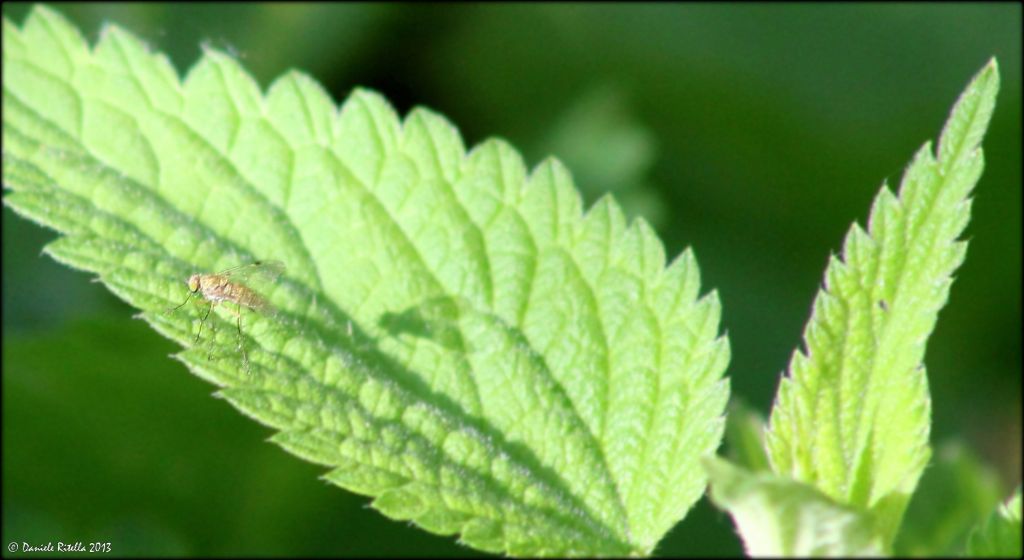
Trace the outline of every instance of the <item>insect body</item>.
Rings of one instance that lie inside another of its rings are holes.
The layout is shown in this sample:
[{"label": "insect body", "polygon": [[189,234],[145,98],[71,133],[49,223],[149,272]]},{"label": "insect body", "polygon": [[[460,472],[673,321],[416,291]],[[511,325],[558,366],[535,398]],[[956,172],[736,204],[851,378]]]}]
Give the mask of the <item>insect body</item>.
[{"label": "insect body", "polygon": [[236,316],[240,347],[245,367],[248,372],[249,364],[241,333],[241,312],[243,307],[256,312],[265,313],[271,312],[272,308],[265,298],[253,289],[243,283],[258,279],[269,281],[276,279],[284,270],[284,264],[278,261],[259,261],[231,268],[214,274],[196,273],[191,275],[186,282],[189,292],[184,302],[168,312],[173,312],[186,304],[193,295],[200,294],[209,302],[209,307],[202,319],[195,339],[198,343],[205,322],[214,306],[224,302],[230,302],[235,304],[236,309],[232,310]]}]

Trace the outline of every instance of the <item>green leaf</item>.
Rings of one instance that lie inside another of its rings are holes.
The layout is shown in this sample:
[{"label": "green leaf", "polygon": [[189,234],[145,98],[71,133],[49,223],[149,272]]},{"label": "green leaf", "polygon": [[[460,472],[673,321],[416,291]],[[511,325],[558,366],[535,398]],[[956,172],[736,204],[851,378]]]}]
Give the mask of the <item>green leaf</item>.
[{"label": "green leaf", "polygon": [[963,551],[969,532],[976,523],[988,515],[999,502],[1001,493],[998,474],[982,463],[967,447],[954,440],[938,447],[933,463],[925,471],[907,509],[905,519],[894,545],[894,554],[898,556],[931,557],[951,557]]},{"label": "green leaf", "polygon": [[754,471],[770,471],[770,465],[764,447],[764,431],[766,422],[762,414],[752,408],[738,397],[734,397],[729,404],[725,432],[726,457],[739,466]]},{"label": "green leaf", "polygon": [[945,126],[935,156],[930,143],[923,145],[904,174],[898,198],[884,185],[873,203],[867,232],[855,223],[845,239],[842,259],[832,257],[804,334],[806,351],[794,351],[788,375],[782,380],[765,439],[774,472],[811,485],[839,503],[874,511],[890,545],[908,500],[929,458],[930,401],[923,361],[927,339],[933,329],[939,309],[946,303],[953,273],[965,256],[966,242],[956,240],[969,220],[970,194],[982,172],[983,160],[979,146],[993,110],[999,80],[994,59],[975,77],[956,104]]},{"label": "green leaf", "polygon": [[839,504],[811,486],[786,477],[764,472],[749,471],[716,457],[708,457],[704,464],[710,475],[712,501],[719,507],[728,510],[734,520],[743,539],[748,556],[849,557],[878,556],[883,553],[883,545],[870,515],[855,508]]},{"label": "green leaf", "polygon": [[628,217],[641,216],[656,226],[661,224],[665,219],[664,204],[657,189],[650,187],[649,175],[657,154],[655,134],[631,111],[629,98],[621,88],[609,83],[593,87],[571,102],[553,124],[540,144],[542,154],[555,154],[573,169],[585,200],[593,200],[605,193],[613,193]]},{"label": "green leaf", "polygon": [[1003,557],[1020,558],[1022,554],[1022,493],[1019,486],[1014,494],[1005,504],[1001,504],[972,534],[968,542],[967,552],[968,556],[977,557]]},{"label": "green leaf", "polygon": [[[604,198],[585,213],[568,171],[556,161],[546,161],[529,174],[517,152],[504,142],[489,140],[467,153],[455,128],[437,114],[418,108],[402,121],[380,95],[358,89],[338,108],[318,84],[297,71],[276,80],[265,95],[233,58],[208,50],[182,83],[167,60],[121,29],[108,26],[93,50],[67,21],[47,8],[36,8],[21,29],[4,20],[4,201],[19,213],[65,234],[45,250],[60,262],[94,273],[157,330],[188,348],[177,356],[197,375],[221,387],[219,394],[245,414],[277,430],[273,441],[298,456],[331,468],[325,479],[370,497],[379,511],[483,550],[517,555],[646,554],[702,494],[707,478],[697,459],[720,444],[728,385],[722,375],[729,358],[727,340],[717,335],[720,307],[715,293],[699,298],[699,274],[693,254],[686,250],[666,268],[663,245],[645,221],[627,222],[615,200]],[[230,303],[217,306],[195,344],[203,307],[164,312],[186,298],[185,278],[259,260],[281,260],[288,268],[278,281],[258,290],[276,309],[273,315],[242,310],[239,328]],[[244,367],[239,346],[245,349],[252,369]]]}]

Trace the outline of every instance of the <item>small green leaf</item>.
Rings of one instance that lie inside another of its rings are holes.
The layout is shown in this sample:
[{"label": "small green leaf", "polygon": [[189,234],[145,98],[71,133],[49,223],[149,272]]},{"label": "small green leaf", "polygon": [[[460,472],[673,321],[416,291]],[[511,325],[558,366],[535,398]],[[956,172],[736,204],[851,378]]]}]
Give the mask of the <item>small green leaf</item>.
[{"label": "small green leaf", "polygon": [[739,398],[735,397],[731,400],[728,410],[725,434],[725,454],[731,461],[739,466],[752,471],[770,471],[770,465],[764,447],[764,431],[766,422],[762,414],[752,408]]},{"label": "small green leaf", "polygon": [[[455,128],[437,114],[418,108],[402,121],[379,94],[356,89],[339,109],[315,80],[294,71],[275,81],[265,95],[233,58],[208,50],[181,83],[169,62],[130,34],[111,25],[91,50],[77,30],[49,8],[38,7],[20,29],[4,19],[3,85],[4,202],[20,214],[64,233],[46,251],[62,263],[96,273],[113,292],[139,309],[154,328],[187,348],[177,356],[197,375],[221,387],[218,394],[243,413],[277,431],[273,441],[298,456],[330,467],[326,480],[372,497],[377,510],[483,550],[518,555],[619,555],[648,553],[700,496],[707,478],[697,459],[720,444],[728,386],[722,375],[729,358],[727,340],[718,336],[719,304],[715,293],[699,298],[699,272],[689,250],[666,267],[663,245],[643,220],[628,223],[615,200],[604,198],[585,213],[567,169],[550,160],[528,173],[517,151],[501,141],[488,141],[467,152]],[[271,315],[241,310],[241,323],[224,303],[200,326],[201,308],[164,312],[187,297],[186,277],[259,260],[280,260],[288,267],[281,278],[259,291],[277,310]],[[243,367],[240,344],[253,367]]]},{"label": "small green leaf", "polygon": [[967,555],[973,557],[1001,557],[1020,558],[1022,554],[1022,511],[1022,493],[1019,486],[1014,494],[1008,499],[1007,503],[1000,505],[972,534],[968,542]]},{"label": "small green leaf", "polygon": [[923,361],[927,339],[933,329],[939,309],[946,303],[953,273],[965,256],[966,242],[956,240],[969,220],[970,194],[982,172],[983,160],[980,144],[993,110],[999,80],[994,59],[974,78],[952,110],[934,156],[930,143],[924,145],[904,174],[898,198],[884,185],[874,201],[867,232],[855,223],[845,239],[842,258],[832,258],[825,275],[825,285],[816,298],[813,314],[804,332],[806,351],[794,351],[788,374],[782,381],[765,437],[773,471],[811,485],[839,503],[875,512],[889,547],[909,498],[929,458],[930,401]]},{"label": "small green leaf", "polygon": [[883,552],[883,545],[870,515],[855,508],[839,504],[811,486],[783,476],[747,470],[715,457],[709,457],[703,462],[710,475],[712,501],[719,507],[730,512],[743,539],[747,554],[753,556],[842,557],[880,556]]},{"label": "small green leaf", "polygon": [[947,557],[959,554],[964,548],[969,532],[978,521],[988,515],[999,502],[1001,494],[999,478],[996,472],[982,463],[969,449],[956,440],[938,447],[933,463],[925,471],[907,509],[905,519],[894,545],[894,554],[898,556],[929,557]]},{"label": "small green leaf", "polygon": [[664,204],[657,189],[651,187],[649,176],[657,154],[655,135],[631,110],[628,95],[613,84],[602,84],[588,90],[571,102],[564,112],[555,120],[540,146],[540,153],[557,155],[573,169],[585,200],[594,200],[606,193],[613,193],[627,217],[642,216],[654,225],[660,225],[665,217]]}]

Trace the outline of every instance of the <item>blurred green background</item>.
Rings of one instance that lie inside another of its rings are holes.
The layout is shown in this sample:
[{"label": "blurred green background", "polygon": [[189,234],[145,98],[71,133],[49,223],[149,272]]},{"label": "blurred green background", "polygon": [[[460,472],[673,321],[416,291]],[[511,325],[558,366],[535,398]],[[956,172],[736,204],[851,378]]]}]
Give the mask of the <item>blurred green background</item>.
[{"label": "blurred green background", "polygon": [[[799,339],[830,252],[837,252],[852,220],[863,223],[882,180],[897,184],[904,166],[924,140],[935,138],[959,92],[990,57],[997,56],[1003,78],[997,110],[984,146],[987,161],[966,235],[971,247],[927,350],[937,459],[921,483],[935,489],[912,504],[911,514],[960,508],[964,521],[1021,482],[1021,8],[1020,4],[636,5],[150,4],[58,5],[93,43],[106,22],[116,22],[167,54],[183,75],[207,45],[236,55],[265,88],[289,67],[307,71],[340,101],[357,85],[380,90],[402,113],[419,104],[443,113],[459,127],[468,146],[498,135],[522,150],[531,166],[550,153],[568,162],[588,203],[611,190],[632,215],[644,215],[657,227],[671,256],[692,245],[701,266],[704,286],[719,290],[733,357],[728,371],[735,396],[763,415],[770,409],[778,379]],[[271,432],[245,419],[167,354],[177,350],[86,274],[61,267],[39,252],[54,235],[3,209],[3,535],[6,542],[110,541],[116,555],[471,555],[475,552],[365,509],[367,501],[316,479],[323,471],[263,441]],[[734,556],[742,551],[728,518],[702,500],[656,551],[665,556]],[[30,6],[4,3],[3,14],[20,25]],[[907,528],[936,540],[925,513]]]}]

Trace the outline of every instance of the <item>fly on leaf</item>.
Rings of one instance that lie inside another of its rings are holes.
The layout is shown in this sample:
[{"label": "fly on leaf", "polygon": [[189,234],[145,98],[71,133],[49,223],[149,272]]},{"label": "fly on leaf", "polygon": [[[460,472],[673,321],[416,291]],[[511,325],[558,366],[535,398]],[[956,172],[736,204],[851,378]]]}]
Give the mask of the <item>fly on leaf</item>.
[{"label": "fly on leaf", "polygon": [[257,261],[224,270],[215,274],[198,273],[192,274],[186,281],[189,293],[184,302],[173,309],[169,309],[168,313],[175,311],[185,305],[194,295],[199,294],[208,302],[209,307],[201,320],[199,330],[195,339],[198,343],[205,322],[214,307],[223,302],[235,303],[235,309],[227,308],[235,314],[241,352],[245,369],[249,371],[249,364],[242,337],[241,324],[241,312],[243,307],[262,314],[270,314],[274,310],[265,298],[247,284],[255,282],[273,282],[285,270],[284,264],[278,261]]}]

